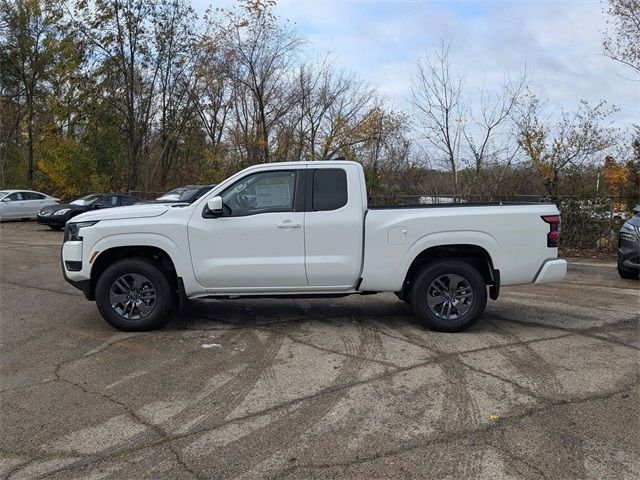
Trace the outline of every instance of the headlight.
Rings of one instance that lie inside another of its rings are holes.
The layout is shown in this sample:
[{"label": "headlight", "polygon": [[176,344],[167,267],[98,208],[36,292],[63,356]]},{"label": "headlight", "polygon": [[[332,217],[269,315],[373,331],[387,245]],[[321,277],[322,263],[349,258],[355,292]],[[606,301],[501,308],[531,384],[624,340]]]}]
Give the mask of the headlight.
[{"label": "headlight", "polygon": [[65,228],[64,241],[81,241],[80,230],[83,228],[89,227],[95,225],[99,221],[89,221],[85,222],[67,223]]},{"label": "headlight", "polygon": [[53,215],[63,215],[69,211],[70,211],[70,208],[66,208],[64,209],[58,210],[53,213]]},{"label": "headlight", "polygon": [[627,222],[625,222],[622,227],[620,233],[620,240],[632,242],[640,242],[640,235],[637,228]]}]

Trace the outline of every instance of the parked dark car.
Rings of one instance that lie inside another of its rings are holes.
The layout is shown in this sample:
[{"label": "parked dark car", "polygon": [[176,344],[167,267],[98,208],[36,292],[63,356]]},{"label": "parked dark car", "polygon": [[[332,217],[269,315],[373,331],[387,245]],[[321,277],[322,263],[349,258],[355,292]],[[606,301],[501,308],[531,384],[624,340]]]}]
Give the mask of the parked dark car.
[{"label": "parked dark car", "polygon": [[40,210],[37,216],[37,223],[49,226],[52,230],[60,230],[64,228],[67,221],[71,218],[85,212],[98,209],[132,205],[140,201],[140,199],[129,195],[118,193],[107,193],[103,194],[90,194],[75,200],[68,204],[62,204],[45,207]]},{"label": "parked dark car", "polygon": [[637,279],[640,275],[640,205],[633,210],[635,215],[623,224],[619,235],[618,252],[618,272],[621,277],[627,279]]},{"label": "parked dark car", "polygon": [[176,188],[151,201],[141,203],[183,203],[190,204],[212,189],[216,184],[211,185],[188,185]]}]

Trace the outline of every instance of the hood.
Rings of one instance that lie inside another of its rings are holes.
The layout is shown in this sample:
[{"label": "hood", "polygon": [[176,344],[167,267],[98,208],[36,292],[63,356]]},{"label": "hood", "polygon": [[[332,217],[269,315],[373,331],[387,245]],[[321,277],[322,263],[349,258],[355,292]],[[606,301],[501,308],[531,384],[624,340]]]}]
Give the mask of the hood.
[{"label": "hood", "polygon": [[137,204],[131,206],[108,208],[90,211],[79,215],[73,218],[74,223],[83,221],[106,220],[111,220],[154,217],[164,214],[172,206],[165,204]]},{"label": "hood", "polygon": [[149,204],[163,204],[168,205],[166,204],[175,205],[188,205],[191,203],[187,201],[168,200],[164,200],[154,199],[156,200],[152,200],[137,202],[136,205]]},{"label": "hood", "polygon": [[83,211],[88,209],[88,206],[79,205],[73,204],[56,204],[54,205],[49,205],[42,208],[40,212],[44,214],[50,214],[57,211],[64,209],[69,209],[77,211]]}]

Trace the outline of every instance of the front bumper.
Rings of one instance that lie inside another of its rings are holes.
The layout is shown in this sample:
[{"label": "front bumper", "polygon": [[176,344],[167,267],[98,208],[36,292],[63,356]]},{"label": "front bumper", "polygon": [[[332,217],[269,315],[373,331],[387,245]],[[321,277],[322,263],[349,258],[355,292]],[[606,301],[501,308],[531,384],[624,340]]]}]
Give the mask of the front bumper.
[{"label": "front bumper", "polygon": [[640,242],[633,242],[620,239],[618,247],[618,266],[626,269],[635,270],[640,270]]},{"label": "front bumper", "polygon": [[37,214],[37,223],[40,224],[54,227],[58,228],[62,228],[65,226],[66,220],[63,216],[57,216],[50,215],[44,216],[40,214]]},{"label": "front bumper", "polygon": [[82,241],[65,241],[62,246],[60,255],[61,259],[61,266],[64,278],[69,284],[82,291],[87,299],[92,300],[90,278],[86,278],[82,273]]},{"label": "front bumper", "polygon": [[536,284],[543,284],[563,281],[567,271],[567,264],[566,260],[560,259],[556,259],[554,260],[549,260],[544,263],[537,275],[534,282]]}]

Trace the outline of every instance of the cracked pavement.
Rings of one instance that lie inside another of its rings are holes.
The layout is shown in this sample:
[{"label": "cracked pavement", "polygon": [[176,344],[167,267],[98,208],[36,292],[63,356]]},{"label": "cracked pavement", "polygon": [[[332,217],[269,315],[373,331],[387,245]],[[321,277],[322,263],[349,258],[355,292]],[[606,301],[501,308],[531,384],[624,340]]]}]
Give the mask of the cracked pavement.
[{"label": "cracked pavement", "polygon": [[613,262],[592,260],[570,261],[568,278],[563,284],[503,288],[499,301],[489,303],[484,317],[473,329],[457,335],[426,331],[393,294],[314,300],[194,300],[161,331],[136,334],[117,332],[101,319],[94,304],[64,282],[58,261],[62,235],[31,223],[0,223],[0,479],[237,478],[640,478],[640,283],[618,278]]}]

